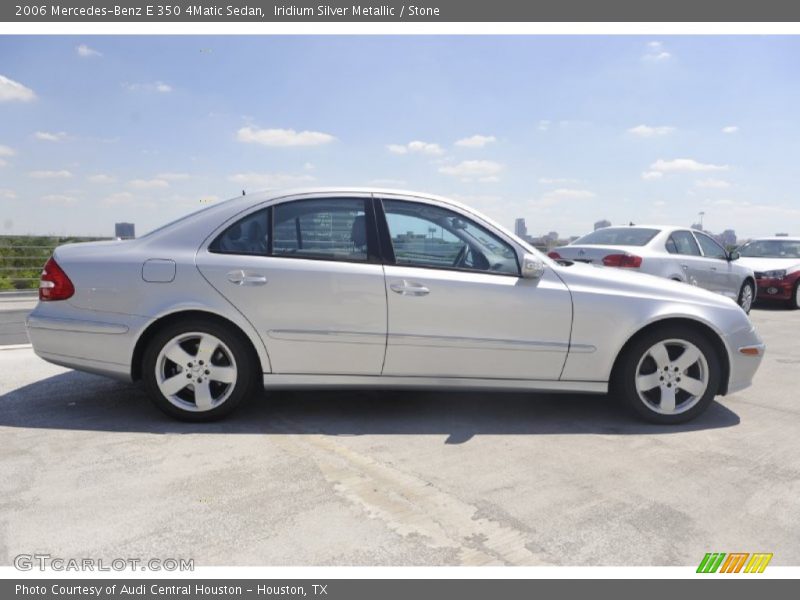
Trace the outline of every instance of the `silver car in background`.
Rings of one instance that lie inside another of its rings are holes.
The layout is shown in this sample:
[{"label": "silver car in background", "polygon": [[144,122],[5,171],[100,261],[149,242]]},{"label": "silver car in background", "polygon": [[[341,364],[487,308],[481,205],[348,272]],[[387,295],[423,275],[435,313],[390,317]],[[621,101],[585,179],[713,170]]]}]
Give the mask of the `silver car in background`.
[{"label": "silver car in background", "polygon": [[749,313],[756,295],[756,281],[753,269],[746,265],[737,263],[739,257],[737,252],[728,252],[712,237],[700,231],[686,228],[669,226],[633,225],[601,228],[576,240],[569,245],[555,248],[548,255],[553,258],[628,269],[694,285],[735,300],[745,312]]},{"label": "silver car in background", "polygon": [[564,265],[549,259],[486,217],[452,200],[417,193],[356,188],[285,191],[250,195],[214,205],[134,240],[65,245],[57,248],[42,272],[39,303],[26,322],[35,353],[50,362],[125,380],[142,380],[155,404],[167,414],[186,420],[205,421],[225,416],[256,389],[358,387],[566,391],[604,394],[610,390],[642,417],[657,423],[682,423],[702,413],[715,397],[748,387],[765,350],[747,315],[727,299],[683,284],[621,271],[612,279],[604,270],[579,263]]}]

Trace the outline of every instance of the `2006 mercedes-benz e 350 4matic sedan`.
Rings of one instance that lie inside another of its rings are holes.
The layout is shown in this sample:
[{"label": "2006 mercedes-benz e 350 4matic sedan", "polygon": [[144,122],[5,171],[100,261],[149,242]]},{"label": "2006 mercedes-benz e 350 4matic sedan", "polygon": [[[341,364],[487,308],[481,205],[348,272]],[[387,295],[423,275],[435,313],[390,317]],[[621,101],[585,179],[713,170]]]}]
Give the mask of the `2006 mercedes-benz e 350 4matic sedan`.
[{"label": "2006 mercedes-benz e 350 4matic sedan", "polygon": [[228,414],[262,382],[266,389],[324,387],[512,389],[606,393],[610,388],[644,419],[659,423],[685,422],[703,412],[715,397],[748,387],[765,350],[747,315],[730,299],[673,281],[591,265],[556,263],[474,210],[448,199],[412,193],[365,189],[313,189],[241,197],[206,208],[134,240],[65,245],[57,248],[42,273],[39,303],[26,322],[35,353],[53,363],[128,380],[142,379],[154,402],[169,415],[188,420],[211,420]]}]

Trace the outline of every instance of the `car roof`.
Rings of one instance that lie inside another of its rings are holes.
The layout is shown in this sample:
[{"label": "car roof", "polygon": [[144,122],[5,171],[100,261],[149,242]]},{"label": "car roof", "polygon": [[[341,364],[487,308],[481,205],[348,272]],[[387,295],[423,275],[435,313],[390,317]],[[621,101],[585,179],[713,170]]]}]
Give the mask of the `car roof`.
[{"label": "car roof", "polygon": [[747,241],[751,242],[756,241],[781,241],[800,242],[800,237],[794,236],[768,236],[764,237],[757,237],[751,238]]}]

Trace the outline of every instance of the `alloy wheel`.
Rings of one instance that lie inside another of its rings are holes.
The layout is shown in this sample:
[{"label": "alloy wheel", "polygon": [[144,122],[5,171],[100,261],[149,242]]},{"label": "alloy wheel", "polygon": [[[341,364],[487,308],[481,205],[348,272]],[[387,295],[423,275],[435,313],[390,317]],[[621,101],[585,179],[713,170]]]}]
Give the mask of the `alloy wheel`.
[{"label": "alloy wheel", "polygon": [[636,369],[635,388],[639,398],[650,410],[663,415],[677,415],[688,411],[700,401],[709,386],[709,371],[708,362],[700,349],[689,341],[678,339],[668,339],[655,343],[640,359]]}]

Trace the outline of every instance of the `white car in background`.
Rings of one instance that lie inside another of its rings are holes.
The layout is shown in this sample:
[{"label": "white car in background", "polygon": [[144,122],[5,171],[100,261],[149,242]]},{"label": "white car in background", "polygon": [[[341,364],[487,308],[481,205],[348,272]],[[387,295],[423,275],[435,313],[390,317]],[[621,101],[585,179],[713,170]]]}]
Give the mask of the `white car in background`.
[{"label": "white car in background", "polygon": [[716,240],[703,232],[682,227],[650,225],[633,226],[616,226],[599,229],[576,240],[569,245],[555,248],[548,255],[553,258],[628,269],[691,284],[728,297],[737,302],[745,312],[749,313],[756,294],[756,277],[750,266],[738,262],[739,254],[735,252],[728,253]]},{"label": "white car in background", "polygon": [[800,309],[800,237],[772,237],[754,239],[743,245],[739,250],[741,257],[741,263],[754,270],[758,287],[757,299],[778,300],[785,301],[791,308]]}]

